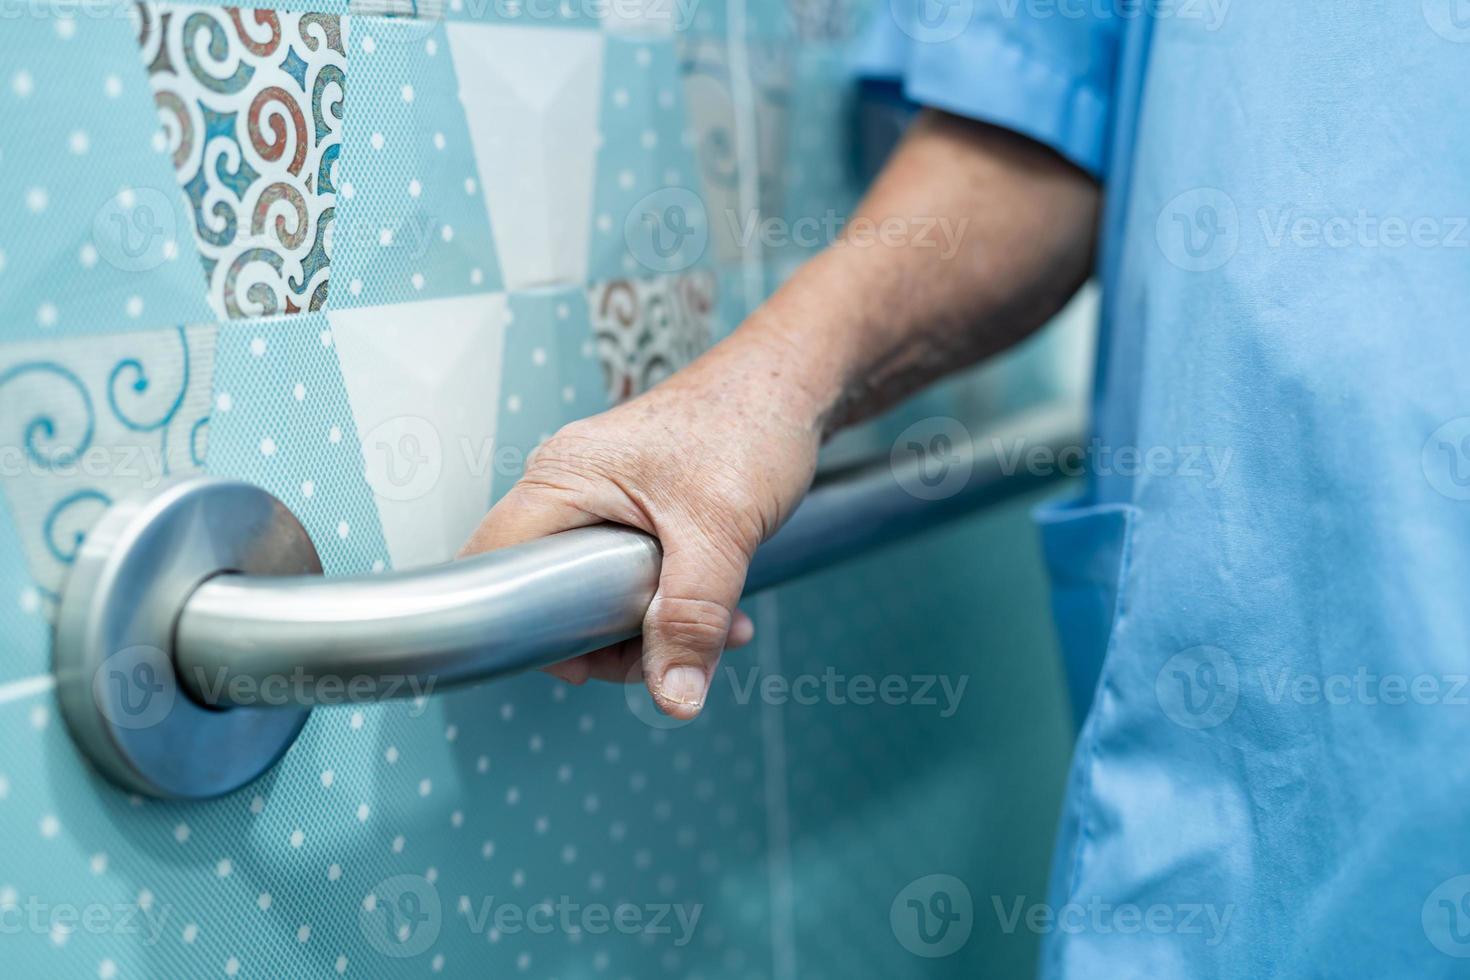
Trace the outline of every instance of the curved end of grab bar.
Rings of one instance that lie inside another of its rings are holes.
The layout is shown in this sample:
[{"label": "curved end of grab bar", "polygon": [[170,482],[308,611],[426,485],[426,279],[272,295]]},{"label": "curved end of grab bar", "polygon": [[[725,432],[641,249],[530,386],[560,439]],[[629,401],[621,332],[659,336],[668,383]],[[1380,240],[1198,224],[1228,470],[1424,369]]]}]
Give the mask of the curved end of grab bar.
[{"label": "curved end of grab bar", "polygon": [[[268,492],[241,482],[196,476],[111,507],[87,538],[65,587],[58,623],[54,665],[63,713],[79,745],[109,779],[152,796],[199,798],[235,790],[268,769],[292,743],[314,705],[429,694],[441,687],[495,677],[551,663],[636,635],[657,586],[661,556],[657,541],[639,531],[611,525],[578,529],[446,565],[385,575],[323,579],[315,548],[295,518]],[[747,592],[766,588],[1047,483],[1062,471],[1017,464],[1025,454],[1044,446],[1054,458],[1083,439],[1085,411],[1071,403],[1033,410],[986,432],[985,439],[940,440],[819,482],[784,528],[759,550],[747,581]]]}]

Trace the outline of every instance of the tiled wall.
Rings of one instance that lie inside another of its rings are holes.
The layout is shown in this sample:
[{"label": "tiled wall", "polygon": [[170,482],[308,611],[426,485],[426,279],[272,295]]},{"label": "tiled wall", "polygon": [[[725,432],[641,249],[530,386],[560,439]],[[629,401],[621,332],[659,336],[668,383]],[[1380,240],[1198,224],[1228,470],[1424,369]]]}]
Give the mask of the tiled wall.
[{"label": "tiled wall", "polygon": [[[859,192],[848,143],[855,94],[842,55],[867,10],[838,0],[388,0],[366,3],[263,1],[255,8],[149,3],[27,8],[0,29],[0,675],[0,913],[0,958],[13,976],[837,976],[873,952],[889,977],[934,971],[883,931],[893,877],[924,870],[902,852],[904,834],[857,818],[877,800],[923,801],[948,763],[937,758],[923,784],[884,776],[909,768],[906,751],[825,766],[835,741],[927,744],[929,730],[861,714],[835,724],[887,726],[850,741],[815,713],[743,702],[718,685],[707,719],[668,731],[635,691],[563,689],[538,676],[421,701],[317,711],[287,759],[260,783],[214,803],[181,805],[129,798],[86,769],[55,712],[49,675],[49,624],[67,568],[86,530],[111,500],[198,469],[245,478],[275,492],[308,527],[329,574],[391,570],[447,559],[546,433],[655,383],[735,325],[815,246],[742,244],[749,221],[845,214]],[[823,607],[807,586],[756,603],[769,627],[758,665],[839,661],[844,648],[891,657],[908,641],[971,660],[972,614],[908,639],[902,631],[936,610],[893,594],[881,645],[851,614],[887,578],[833,572],[844,601]],[[1043,667],[1011,678],[1037,690],[1042,766],[1060,767],[1060,705],[1045,631],[1004,639],[1002,649],[1040,648]],[[530,913],[543,906],[640,910],[638,929],[512,928],[496,910]],[[920,855],[961,875],[984,865],[971,846],[935,846]],[[996,818],[1045,822],[1052,801],[1043,787]],[[1015,523],[953,540],[1030,548]],[[945,833],[967,834],[964,792],[943,804]],[[1041,609],[1031,569],[1001,593]],[[979,941],[942,969],[969,970],[988,947]],[[937,567],[922,548],[911,553],[916,584]],[[926,404],[954,411],[973,385]],[[963,738],[995,732],[971,714]]]}]

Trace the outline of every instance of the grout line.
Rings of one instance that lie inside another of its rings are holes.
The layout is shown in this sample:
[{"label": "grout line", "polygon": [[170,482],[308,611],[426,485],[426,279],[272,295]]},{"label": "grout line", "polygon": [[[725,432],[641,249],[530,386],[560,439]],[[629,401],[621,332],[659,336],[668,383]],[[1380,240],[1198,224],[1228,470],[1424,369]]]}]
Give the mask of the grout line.
[{"label": "grout line", "polygon": [[[787,790],[786,759],[782,706],[766,702],[762,708],[762,737],[765,767],[765,792],[768,836],[767,851],[771,899],[772,974],[775,980],[794,980],[797,976],[794,931],[794,908],[790,853],[790,817]],[[756,651],[761,670],[766,676],[779,675],[781,668],[779,641],[779,619],[778,598],[775,591],[766,591],[755,598],[757,628]]]},{"label": "grout line", "polygon": [[[772,970],[773,980],[793,980],[797,977],[792,884],[790,870],[790,822],[782,707],[764,704],[761,717],[765,775],[768,874],[770,879]],[[729,0],[727,15],[727,47],[736,144],[739,205],[745,214],[757,214],[760,205],[758,125],[748,49],[746,0]],[[760,625],[756,641],[758,658],[766,674],[780,673],[777,596],[768,591],[754,599]],[[747,310],[751,313],[763,300],[766,274],[762,244],[755,240],[741,251],[742,286]]]},{"label": "grout line", "polygon": [[0,684],[0,704],[21,700],[51,691],[55,686],[55,676],[47,673]]},{"label": "grout line", "polygon": [[[727,17],[727,47],[737,160],[739,206],[744,214],[760,217],[760,184],[759,123],[749,59],[745,0],[730,0]],[[764,246],[756,235],[741,251],[743,288],[749,314],[764,300],[765,285]]]}]

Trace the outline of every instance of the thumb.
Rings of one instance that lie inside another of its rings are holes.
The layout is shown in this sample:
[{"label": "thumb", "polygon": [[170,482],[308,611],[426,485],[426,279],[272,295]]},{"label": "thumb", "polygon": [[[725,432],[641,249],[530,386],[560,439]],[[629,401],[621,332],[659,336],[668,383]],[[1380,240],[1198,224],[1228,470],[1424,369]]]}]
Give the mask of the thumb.
[{"label": "thumb", "polygon": [[643,631],[643,671],[653,698],[663,712],[679,719],[694,718],[703,707],[711,679],[735,622],[735,608],[743,588],[749,556],[735,546],[723,545],[698,534],[666,535],[661,540],[664,552],[659,587],[645,617]]}]

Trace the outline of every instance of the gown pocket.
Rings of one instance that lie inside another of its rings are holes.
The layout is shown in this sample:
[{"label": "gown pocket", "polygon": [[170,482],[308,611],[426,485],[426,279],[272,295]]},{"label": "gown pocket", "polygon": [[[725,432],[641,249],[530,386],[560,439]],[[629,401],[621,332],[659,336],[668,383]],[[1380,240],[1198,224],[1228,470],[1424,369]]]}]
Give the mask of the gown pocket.
[{"label": "gown pocket", "polygon": [[1075,722],[1080,726],[1091,705],[1105,659],[1119,605],[1120,587],[1128,562],[1132,530],[1139,513],[1135,506],[1119,503],[1083,505],[1076,499],[1040,505],[1033,513],[1041,534],[1043,552],[1051,583],[1051,600]]}]

